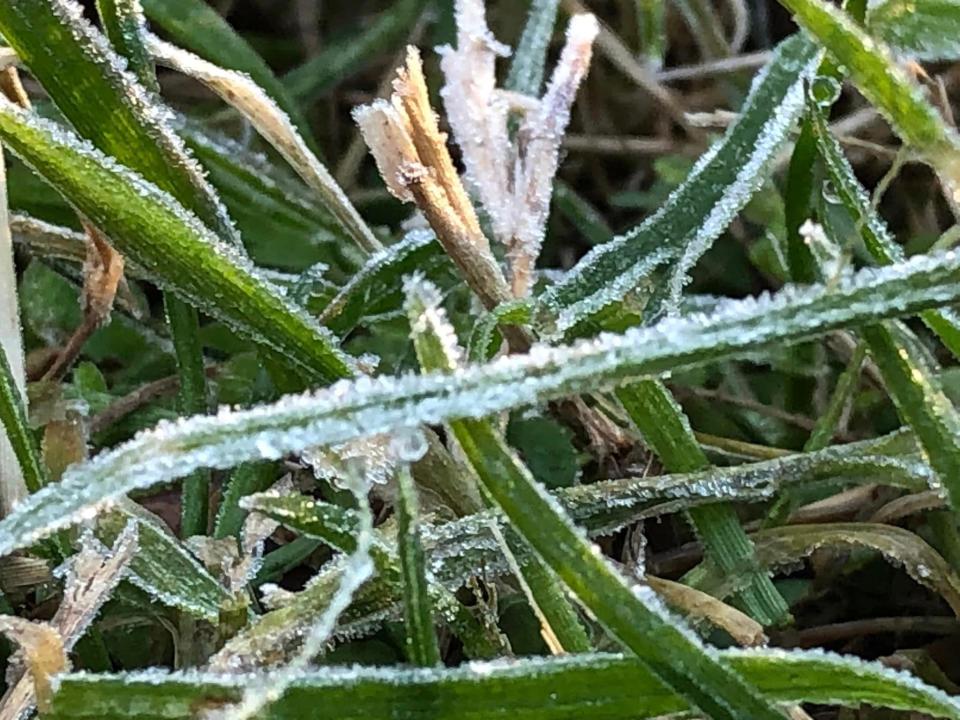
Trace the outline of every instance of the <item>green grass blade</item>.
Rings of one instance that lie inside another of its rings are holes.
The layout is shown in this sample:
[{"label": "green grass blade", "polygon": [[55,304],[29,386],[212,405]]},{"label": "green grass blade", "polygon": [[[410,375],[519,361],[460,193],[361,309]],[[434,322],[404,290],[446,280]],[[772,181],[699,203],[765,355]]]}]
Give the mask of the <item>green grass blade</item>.
[{"label": "green grass blade", "polygon": [[640,51],[649,66],[658,70],[663,64],[667,49],[667,43],[665,19],[666,13],[666,2],[662,0],[634,0],[634,5],[637,18],[638,34],[640,38]]},{"label": "green grass blade", "polygon": [[[250,460],[278,457],[319,443],[333,444],[368,435],[463,418],[477,418],[551,399],[612,388],[630,381],[737,357],[757,347],[800,341],[840,327],[873,323],[882,318],[902,316],[960,300],[960,257],[950,254],[932,257],[921,256],[887,268],[871,269],[838,280],[834,286],[784,290],[771,298],[719,302],[710,316],[670,319],[652,327],[631,329],[621,336],[610,335],[565,347],[537,348],[529,355],[509,356],[489,364],[464,367],[454,375],[430,374],[418,377],[358,378],[315,393],[290,397],[251,410],[222,411],[215,417],[198,417],[148,432],[69,471],[56,492],[41,491],[24,502],[15,513],[0,521],[0,555],[26,547],[44,535],[72,523],[92,506],[133,490],[178,478],[200,467],[226,468]],[[175,451],[177,462],[159,461]]]},{"label": "green grass blade", "polygon": [[[549,633],[551,644],[569,652],[584,652],[590,650],[590,642],[574,608],[570,605],[554,575],[535,554],[529,553],[523,540],[509,528],[497,537],[497,542],[504,544],[504,553],[513,560],[518,577],[528,594],[531,605],[540,618],[542,626],[541,633]],[[406,304],[414,346],[422,370],[446,373],[455,372],[462,367],[463,352],[440,304],[439,294],[433,285],[416,276],[406,282]],[[483,460],[471,456],[470,462],[475,472],[482,473],[476,464]],[[492,434],[497,434],[487,421],[476,421]]]},{"label": "green grass blade", "polygon": [[201,0],[141,0],[144,12],[153,23],[163,29],[176,43],[187,48],[207,60],[225,68],[245,73],[271,97],[290,118],[314,153],[320,155],[309,126],[292,96],[256,51],[211,7]]},{"label": "green grass blade", "polygon": [[41,462],[39,453],[29,427],[21,393],[12,371],[5,351],[0,347],[0,420],[18,463],[27,490],[32,493],[38,491],[46,482],[46,474]]},{"label": "green grass blade", "polygon": [[284,298],[239,253],[223,243],[165,193],[87,145],[66,130],[23,111],[9,103],[0,101],[0,138],[109,236],[119,251],[158,279],[159,285],[234,328],[237,332],[277,351],[294,367],[308,376],[327,381],[352,374],[352,361],[338,349],[336,339]]},{"label": "green grass blade", "polygon": [[[899,526],[865,523],[837,523],[794,525],[760,531],[753,536],[760,556],[773,567],[790,567],[822,548],[863,548],[879,552],[893,565],[903,569],[919,584],[942,596],[954,613],[960,612],[960,577],[930,545],[917,535]],[[722,571],[715,577],[721,583],[729,579]]]},{"label": "green grass blade", "polygon": [[132,75],[121,72],[124,63],[111,49],[104,36],[82,19],[80,6],[72,0],[26,0],[0,5],[0,31],[81,136],[91,141],[97,148],[133,169],[173,196],[224,240],[237,240],[232,223],[216,196],[168,123],[166,110],[155,96],[136,81]]},{"label": "green grass blade", "polygon": [[871,354],[882,374],[888,390],[901,416],[913,429],[940,481],[952,508],[960,510],[960,416],[935,377],[916,354],[911,344],[899,337],[895,325],[879,324],[862,328],[863,335],[869,346]]},{"label": "green grass blade", "polygon": [[870,4],[867,16],[867,28],[871,34],[879,38],[898,51],[922,60],[956,60],[960,55],[960,3],[956,0],[924,0],[917,2],[906,0],[882,0]]},{"label": "green grass blade", "polygon": [[398,472],[398,492],[396,508],[398,521],[397,533],[400,562],[403,577],[404,611],[407,656],[411,663],[423,667],[432,667],[442,664],[434,628],[433,615],[428,589],[425,563],[418,522],[419,508],[414,482],[408,468],[402,466]]},{"label": "green grass blade", "polygon": [[[799,35],[781,43],[767,68],[757,78],[737,120],[718,143],[703,156],[682,186],[676,190],[658,212],[629,232],[591,250],[565,278],[540,296],[538,320],[556,336],[578,331],[576,327],[590,320],[601,324],[604,314],[617,314],[616,307],[632,294],[638,295],[630,301],[642,306],[650,290],[643,285],[655,271],[664,273],[670,301],[678,301],[688,271],[763,183],[767,164],[780,149],[804,105],[803,81],[815,69],[818,53],[814,45]],[[658,308],[647,308],[647,313],[655,315]]]},{"label": "green grass blade", "polygon": [[130,561],[128,579],[133,585],[142,590],[152,599],[167,607],[174,608],[212,623],[218,623],[221,609],[233,600],[232,596],[198,561],[177,539],[161,521],[131,501],[123,501],[119,510],[102,514],[97,523],[97,536],[104,542],[112,542],[130,520],[136,521],[139,535],[139,550]]},{"label": "green grass blade", "polygon": [[642,587],[632,587],[595,549],[558,506],[534,480],[487,424],[481,421],[463,420],[451,423],[454,434],[477,473],[483,486],[521,535],[601,623],[645,664],[655,676],[711,718],[783,718],[780,713],[735,672],[721,662],[669,616],[652,591]]},{"label": "green grass blade", "polygon": [[[453,420],[450,427],[486,493],[504,513],[518,533],[606,628],[635,653],[659,679],[713,718],[782,718],[781,714],[759,696],[733,672],[714,660],[694,638],[671,620],[650,589],[632,587],[601,555],[576,527],[509,448],[487,420]],[[408,310],[415,347],[422,368],[428,371],[456,372],[460,355],[455,336],[426,288],[413,281],[408,286]]]},{"label": "green grass blade", "polygon": [[[872,207],[868,195],[856,177],[837,140],[828,128],[825,119],[817,113],[810,116],[811,126],[816,138],[818,150],[836,194],[859,229],[865,247],[878,264],[885,265],[901,261],[904,257],[903,249],[895,240],[881,217]],[[921,312],[922,319],[940,338],[944,344],[956,357],[960,358],[960,319],[949,309]]]},{"label": "green grass blade", "polygon": [[960,139],[923,95],[920,89],[893,60],[887,48],[870,37],[844,12],[820,0],[781,0],[781,4],[793,13],[797,22],[825,47],[846,70],[857,88],[890,122],[902,139],[914,147],[938,171],[952,194],[960,193]]},{"label": "green grass blade", "polygon": [[[172,295],[165,293],[164,302],[167,321],[173,342],[180,384],[178,395],[180,412],[191,415],[207,413],[209,409],[207,385],[205,376],[203,350],[199,336],[199,315],[195,309]],[[159,90],[153,65],[144,42],[144,23],[139,6],[129,0],[100,0],[98,7],[104,30],[115,51],[127,60],[129,67],[145,87],[153,91]],[[184,480],[181,499],[181,537],[206,534],[208,516],[209,474],[201,469]]]},{"label": "green grass blade", "polygon": [[[428,714],[436,720],[478,720],[507,714],[518,720],[557,720],[588,715],[599,720],[661,716],[688,710],[687,706],[649,675],[636,660],[616,655],[583,655],[564,658],[530,660],[527,670],[512,663],[487,663],[437,671],[372,668],[325,668],[305,676],[270,708],[266,718],[296,717],[315,713],[319,703],[343,720],[358,720],[389,715],[400,720],[412,720]],[[724,651],[718,655],[770,697],[784,703],[810,702],[858,708],[862,702],[882,708],[919,712],[939,718],[960,719],[960,702],[941,690],[877,663],[830,653],[774,650]],[[56,678],[51,720],[86,717],[119,720],[133,717],[133,707],[140,715],[179,720],[193,718],[196,707],[235,699],[242,692],[244,679],[206,673],[175,673],[164,676],[153,670],[112,675],[66,674]]]},{"label": "green grass blade", "polygon": [[143,16],[137,0],[97,0],[97,8],[104,32],[109,39],[115,51],[121,56],[126,58],[130,69],[144,87],[159,93],[159,86],[156,80],[152,61],[143,41],[145,29]]},{"label": "green grass blade", "polygon": [[528,17],[513,57],[505,87],[509,90],[536,97],[540,97],[547,53],[556,22],[559,0],[531,0]]},{"label": "green grass blade", "polygon": [[[790,619],[789,607],[774,586],[766,570],[758,566],[751,541],[742,528],[733,506],[724,503],[696,507],[690,511],[690,519],[703,542],[707,557],[725,572],[743,577],[743,589],[737,594],[739,603],[749,615],[765,626],[785,624]],[[647,442],[670,472],[691,472],[709,468],[709,461],[697,441],[682,410],[660,380],[647,380],[618,388],[617,396]]]},{"label": "green grass blade", "polygon": [[[199,330],[199,316],[195,308],[179,300],[168,292],[165,296],[165,313],[173,341],[176,361],[180,383],[178,393],[178,405],[181,413],[192,415],[209,413],[209,399],[204,365],[205,365]],[[210,473],[200,470],[185,479],[182,487],[180,535],[184,538],[207,533],[209,509],[209,491]]]},{"label": "green grass blade", "polygon": [[361,70],[373,59],[400,46],[425,8],[427,0],[398,0],[383,11],[367,29],[357,33],[351,33],[349,37],[328,47],[302,65],[283,76],[282,82],[292,96],[299,102],[305,104],[312,103],[343,79]]},{"label": "green grass blade", "polygon": [[237,468],[225,484],[214,526],[213,537],[218,538],[237,536],[248,513],[240,505],[242,499],[252,494],[266,490],[278,475],[273,463],[244,463]]},{"label": "green grass blade", "polygon": [[558,179],[555,183],[553,201],[556,210],[568,220],[587,241],[594,245],[609,241],[614,234],[603,216],[588,200],[578,193],[566,183]]},{"label": "green grass blade", "polygon": [[347,282],[330,303],[320,310],[318,317],[320,321],[338,335],[345,335],[361,323],[365,317],[374,316],[401,309],[403,300],[403,278],[417,271],[429,278],[436,279],[452,274],[452,265],[431,231],[414,231],[409,233],[400,241],[369,257],[363,267]]}]

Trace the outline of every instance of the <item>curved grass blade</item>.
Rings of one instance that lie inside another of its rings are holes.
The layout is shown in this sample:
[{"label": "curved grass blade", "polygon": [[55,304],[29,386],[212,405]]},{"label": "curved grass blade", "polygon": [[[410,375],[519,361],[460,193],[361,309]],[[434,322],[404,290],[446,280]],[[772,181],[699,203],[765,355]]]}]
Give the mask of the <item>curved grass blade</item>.
[{"label": "curved grass blade", "polygon": [[960,140],[954,130],[949,128],[939,113],[925,98],[920,89],[893,60],[887,48],[870,37],[845,13],[833,6],[820,0],[780,0],[782,5],[792,12],[797,22],[825,47],[846,70],[857,88],[886,117],[903,140],[913,146],[940,175],[955,200],[960,200]]},{"label": "curved grass blade", "polygon": [[[645,306],[651,288],[645,285],[655,271],[664,274],[670,302],[677,303],[689,270],[765,180],[764,172],[770,160],[780,149],[804,105],[803,83],[816,66],[818,51],[811,42],[799,35],[782,42],[767,68],[757,77],[736,121],[718,143],[702,156],[684,184],[673,193],[661,209],[635,229],[591,250],[563,280],[545,291],[539,300],[538,320],[555,337],[578,332],[577,327],[588,321],[603,325],[603,318],[617,313],[617,305]],[[656,316],[661,308],[658,300],[645,313]]]},{"label": "curved grass blade", "polygon": [[108,235],[119,250],[157,279],[160,286],[231,326],[237,332],[279,352],[291,366],[308,376],[327,381],[353,374],[352,361],[338,349],[334,338],[276,291],[243,256],[217,238],[169,196],[139,176],[116,163],[60,127],[40,119],[0,99],[0,136],[13,150]]},{"label": "curved grass blade", "polygon": [[140,0],[144,11],[150,20],[161,28],[180,45],[184,46],[203,58],[224,68],[245,73],[270,96],[289,117],[314,154],[321,155],[312,137],[309,125],[285,87],[255,50],[211,7],[201,0]]},{"label": "curved grass blade", "polygon": [[[907,315],[960,300],[960,257],[950,253],[939,256],[919,256],[896,265],[842,277],[831,287],[788,288],[771,297],[719,302],[712,315],[670,319],[651,327],[631,329],[621,336],[608,335],[564,347],[536,347],[527,355],[505,357],[486,365],[464,367],[454,375],[432,374],[416,377],[357,378],[314,393],[287,397],[273,404],[242,411],[222,410],[217,416],[194,418],[146,432],[87,463],[70,469],[55,493],[44,490],[25,501],[14,514],[0,521],[0,555],[28,546],[47,533],[71,524],[94,506],[128,492],[178,478],[198,467],[226,468],[252,459],[275,459],[318,443],[333,444],[364,436],[464,418],[475,418],[556,398],[611,388],[636,379],[733,358],[757,347],[794,342],[841,327],[874,322],[881,318]],[[127,184],[106,188],[118,194]],[[222,288],[220,277],[207,282]]]},{"label": "curved grass blade", "polygon": [[[81,6],[73,0],[25,0],[0,6],[0,32],[82,137],[86,138],[102,151],[135,170],[174,197],[225,241],[238,241],[233,225],[215,194],[169,124],[169,111],[129,73],[123,70],[124,63],[111,48],[106,39],[83,18]],[[102,121],[108,115],[111,122]]]},{"label": "curved grass blade", "polygon": [[[599,720],[661,716],[686,711],[688,707],[651,677],[636,660],[617,655],[594,654],[559,658],[476,664],[436,671],[375,668],[328,668],[305,675],[270,710],[267,718],[294,717],[314,713],[319,703],[343,720],[388,716],[410,720],[428,714],[436,720],[477,720],[505,715],[521,720],[557,720],[588,715]],[[960,719],[960,703],[948,694],[917,679],[874,662],[824,652],[768,650],[728,650],[717,654],[771,698],[784,703],[810,702],[858,708],[862,702],[883,708],[924,713],[937,718]],[[110,675],[64,674],[55,678],[50,718],[132,718],[133,707],[141,714],[175,720],[193,718],[196,707],[220,705],[239,696],[245,679],[207,673],[142,671]]]},{"label": "curved grass blade", "polygon": [[[37,492],[46,482],[46,474],[40,459],[39,453],[30,430],[20,388],[14,376],[4,348],[0,347],[0,422],[19,465],[20,471],[28,492]],[[10,482],[5,476],[1,482]]]},{"label": "curved grass blade", "polygon": [[897,51],[922,60],[936,61],[941,60],[955,60],[960,57],[960,3],[955,0],[924,0],[917,2],[906,0],[880,0],[869,4],[866,22],[870,34],[879,38]]},{"label": "curved grass blade", "polygon": [[243,115],[262,136],[267,139],[318,196],[329,211],[340,223],[345,231],[358,246],[368,253],[381,249],[381,245],[327,169],[306,144],[287,114],[283,112],[263,90],[246,75],[221,68],[195,55],[151,36],[148,40],[150,52],[156,61],[200,81]]},{"label": "curved grass blade", "polygon": [[[917,582],[942,596],[955,614],[960,614],[960,578],[939,554],[916,534],[895,526],[871,523],[834,523],[824,524],[795,525],[759,531],[753,535],[758,555],[763,561],[773,567],[790,567],[822,548],[865,548],[879,552],[892,563],[902,568]],[[729,578],[725,573],[714,569],[706,582],[713,589],[722,586]]]}]

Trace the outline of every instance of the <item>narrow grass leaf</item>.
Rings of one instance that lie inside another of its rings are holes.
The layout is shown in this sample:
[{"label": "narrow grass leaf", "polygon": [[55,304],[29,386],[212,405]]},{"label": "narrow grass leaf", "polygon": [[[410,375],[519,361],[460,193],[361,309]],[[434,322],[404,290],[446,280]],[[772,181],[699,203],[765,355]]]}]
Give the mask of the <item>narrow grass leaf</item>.
[{"label": "narrow grass leaf", "polygon": [[413,664],[424,667],[433,667],[441,664],[427,582],[427,575],[419,527],[419,505],[413,480],[408,468],[402,466],[398,471],[398,492],[396,508],[398,521],[397,541],[403,578],[405,639],[408,658]]},{"label": "narrow grass leaf", "polygon": [[[734,125],[697,163],[687,180],[669,198],[664,206],[637,228],[591,250],[565,278],[540,296],[538,319],[554,335],[561,336],[576,331],[577,326],[592,318],[602,324],[599,314],[618,314],[617,306],[626,303],[643,311],[650,294],[650,279],[655,271],[663,272],[669,307],[678,301],[690,268],[718,237],[764,181],[767,164],[779,150],[803,108],[804,99],[803,83],[815,67],[819,51],[801,35],[782,42],[767,68],[758,75]],[[648,315],[658,315],[660,302],[645,310]]]},{"label": "narrow grass leaf", "polygon": [[[0,347],[0,421],[19,467],[19,472],[28,491],[32,493],[38,491],[46,482],[46,474],[27,419],[23,396],[18,383],[14,376],[4,348]],[[3,483],[8,483],[5,467]]]},{"label": "narrow grass leaf", "polygon": [[918,2],[907,0],[880,0],[870,3],[866,20],[868,31],[899,52],[921,60],[935,61],[954,60],[960,57],[960,3],[955,0],[922,0]]},{"label": "narrow grass leaf", "polygon": [[246,74],[267,93],[289,117],[313,152],[319,154],[308,125],[297,104],[287,90],[257,52],[210,6],[201,0],[141,0],[143,9],[149,19],[180,45],[191,50],[205,59],[222,67]]},{"label": "narrow grass leaf", "polygon": [[[73,0],[27,0],[0,6],[0,31],[81,136],[91,141],[97,148],[133,169],[173,196],[225,241],[237,241],[236,231],[217,197],[171,127],[169,113],[157,96],[148,90],[126,69],[126,63],[112,49],[104,36],[84,19],[81,6]],[[112,121],[102,122],[108,114]]]},{"label": "narrow grass leaf", "polygon": [[[589,639],[574,609],[566,597],[555,576],[539,557],[529,552],[525,542],[510,527],[503,532],[495,530],[496,539],[527,595],[531,606],[541,622],[541,634],[554,652],[584,652],[590,649]],[[458,344],[456,335],[441,306],[439,294],[433,285],[419,277],[412,277],[406,282],[406,306],[414,345],[422,370],[449,373],[456,373],[463,366],[463,351]],[[482,457],[468,455],[468,460],[478,475],[484,471],[476,464],[484,461]],[[487,421],[480,420],[476,422],[492,435],[500,437]],[[452,426],[453,433],[458,436],[458,426],[455,422]],[[490,496],[483,496],[489,505]]]},{"label": "narrow grass leaf", "polygon": [[70,132],[0,100],[0,138],[109,236],[118,249],[157,279],[161,287],[169,290],[246,336],[273,349],[304,374],[326,380],[352,375],[352,362],[337,348],[336,339],[283,297],[236,249],[223,243],[166,193],[94,149]]},{"label": "narrow grass leaf", "polygon": [[[581,655],[564,658],[527,660],[527,667],[512,662],[468,664],[460,668],[440,670],[397,670],[378,668],[328,668],[303,676],[270,710],[266,718],[292,717],[315,712],[318,702],[345,720],[384,716],[412,720],[426,713],[438,720],[477,720],[504,715],[522,720],[556,720],[587,715],[603,720],[661,716],[688,710],[688,706],[654,679],[637,660],[617,655]],[[830,653],[772,650],[727,650],[717,655],[771,698],[784,703],[808,702],[856,707],[864,703],[886,708],[925,713],[938,718],[960,719],[960,706],[954,697],[911,676],[876,663]],[[192,718],[198,705],[217,705],[238,697],[245,679],[207,673],[144,671],[111,675],[65,674],[55,678],[51,719],[83,717],[126,719],[136,713],[178,720]]]},{"label": "narrow grass leaf", "polygon": [[893,59],[885,46],[872,38],[848,15],[834,6],[821,0],[781,0],[781,4],[793,13],[798,23],[827,49],[830,54],[843,66],[858,89],[890,122],[901,138],[921,153],[930,165],[937,169],[949,192],[960,198],[960,140],[929,101],[924,97],[920,88]]},{"label": "narrow grass leaf", "polygon": [[943,489],[952,508],[960,510],[960,416],[953,404],[944,392],[937,378],[917,355],[912,345],[898,336],[896,326],[888,324],[866,326],[862,331],[874,360],[880,369],[889,392],[902,418],[914,431],[931,466],[935,469],[940,482],[935,484],[934,489]]},{"label": "narrow grass leaf", "polygon": [[274,459],[316,444],[333,444],[364,436],[464,418],[476,418],[569,395],[606,389],[640,378],[716,362],[765,345],[799,341],[830,330],[905,315],[960,300],[960,258],[950,253],[940,256],[920,256],[886,268],[870,269],[839,278],[833,287],[789,288],[771,297],[719,302],[711,315],[669,319],[658,324],[563,347],[536,347],[527,355],[506,357],[485,365],[465,367],[453,375],[435,373],[416,377],[361,378],[250,410],[222,410],[216,415],[162,425],[69,471],[55,492],[41,491],[22,504],[18,511],[0,522],[0,555],[28,546],[46,534],[72,523],[93,507],[132,490],[175,479],[199,467],[226,468],[247,460]]},{"label": "narrow grass leaf", "polygon": [[[726,572],[742,576],[744,588],[736,598],[748,614],[765,626],[783,624],[789,620],[789,608],[774,586],[767,572],[757,564],[751,542],[741,526],[734,507],[723,502],[691,509],[690,518],[704,545],[707,556]],[[651,448],[660,458],[666,469],[672,472],[691,472],[709,467],[709,461],[697,441],[685,415],[668,390],[660,380],[647,380],[618,388],[617,396]]]},{"label": "narrow grass leaf", "polygon": [[505,86],[508,90],[536,97],[540,96],[547,53],[556,22],[559,0],[531,0],[527,20],[515,51]]},{"label": "narrow grass leaf", "polygon": [[[901,261],[905,256],[903,249],[895,240],[884,221],[872,207],[866,191],[857,178],[839,143],[820,114],[811,115],[811,126],[815,135],[819,154],[822,158],[835,193],[854,221],[867,250],[878,264],[885,265]],[[940,338],[955,357],[960,357],[960,319],[949,309],[921,312],[922,319]]]}]

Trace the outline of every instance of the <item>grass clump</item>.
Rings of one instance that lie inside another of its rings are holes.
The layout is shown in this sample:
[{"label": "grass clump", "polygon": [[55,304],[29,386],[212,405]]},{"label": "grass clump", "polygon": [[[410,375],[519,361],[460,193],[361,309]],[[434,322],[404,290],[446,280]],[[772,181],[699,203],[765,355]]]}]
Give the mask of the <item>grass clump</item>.
[{"label": "grass clump", "polygon": [[960,420],[954,403],[960,334],[960,259],[955,253],[960,151],[950,102],[960,8],[950,2],[831,5],[821,0],[745,4],[622,2],[618,12],[564,0],[489,7],[480,0],[291,4],[288,16],[264,20],[256,3],[232,3],[226,16],[199,0],[99,0],[91,15],[73,0],[25,0],[0,6],[0,138],[7,160],[0,185],[0,349],[0,631],[8,641],[0,718],[48,718],[525,717],[887,718],[960,716],[954,647],[960,609]]}]

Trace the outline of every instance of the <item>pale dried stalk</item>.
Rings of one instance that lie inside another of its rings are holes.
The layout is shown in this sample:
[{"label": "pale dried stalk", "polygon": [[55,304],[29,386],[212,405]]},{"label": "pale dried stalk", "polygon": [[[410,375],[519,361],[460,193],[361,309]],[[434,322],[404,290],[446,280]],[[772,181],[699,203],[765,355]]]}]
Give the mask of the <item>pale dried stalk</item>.
[{"label": "pale dried stalk", "polygon": [[67,372],[82,350],[84,344],[95,331],[109,320],[117,290],[123,280],[124,259],[111,245],[105,235],[85,218],[81,218],[87,239],[86,256],[83,268],[83,301],[84,316],[80,325],[71,336],[44,377],[45,381],[59,379]]},{"label": "pale dried stalk", "polygon": [[[409,46],[405,66],[399,69],[390,103],[382,100],[355,109],[354,117],[383,177],[389,191],[402,201],[415,203],[427,219],[442,246],[457,266],[464,279],[488,310],[512,299],[512,294],[481,230],[477,216],[453,163],[429,101],[419,51]],[[506,327],[504,333],[513,351],[525,351],[531,342],[524,331],[514,327]]]},{"label": "pale dried stalk", "polygon": [[[18,307],[17,278],[13,258],[13,243],[9,224],[6,176],[2,148],[0,148],[0,349],[5,355],[23,399],[26,404],[26,386],[23,349]],[[0,516],[6,515],[27,493],[20,466],[5,432],[0,432]],[[20,102],[25,98],[16,70],[11,66],[0,70],[0,91],[16,102]]]},{"label": "pale dried stalk", "polygon": [[[599,27],[593,15],[583,14],[570,19],[566,45],[542,100],[497,89],[495,61],[510,50],[495,39],[487,26],[483,0],[456,0],[457,48],[440,47],[445,82],[442,93],[455,140],[461,149],[469,183],[490,218],[495,238],[508,248],[513,296],[525,297],[530,291],[534,263],[539,255],[545,231],[560,147],[576,92],[589,67],[593,42]],[[513,138],[510,131],[511,113],[523,114],[523,120]]]},{"label": "pale dried stalk", "polygon": [[571,19],[567,35],[567,41],[544,96],[535,112],[527,116],[518,133],[518,144],[525,149],[517,164],[519,177],[515,178],[515,221],[514,233],[508,244],[514,294],[518,297],[526,296],[530,290],[533,267],[540,252],[548,218],[554,178],[558,169],[560,144],[569,121],[571,109],[578,89],[590,66],[593,42],[598,32],[598,24],[593,15],[578,15]]},{"label": "pale dried stalk", "polygon": [[35,704],[43,711],[47,709],[51,696],[51,677],[69,668],[67,654],[80,638],[116,587],[137,548],[136,523],[130,523],[121,533],[111,549],[106,549],[90,533],[84,536],[80,551],[66,562],[64,595],[59,608],[49,623],[32,622],[13,616],[0,616],[0,629],[23,648],[27,672],[9,687],[0,704],[0,720],[18,720],[27,716]]},{"label": "pale dried stalk", "polygon": [[310,150],[289,118],[264,91],[245,74],[222,68],[150,34],[147,38],[150,53],[158,63],[198,80],[244,116],[253,126],[284,158],[310,188],[314,190],[344,229],[363,251],[373,253],[383,248],[380,243],[327,169]]}]

